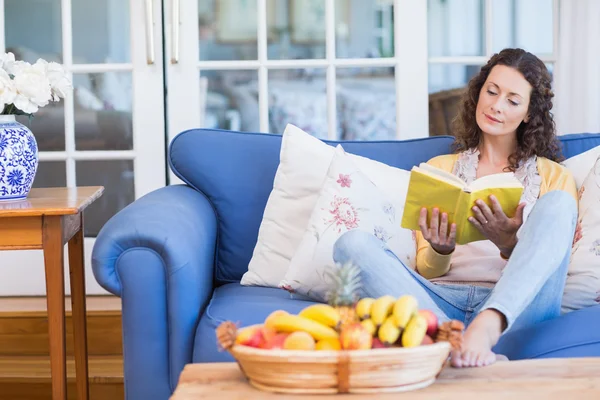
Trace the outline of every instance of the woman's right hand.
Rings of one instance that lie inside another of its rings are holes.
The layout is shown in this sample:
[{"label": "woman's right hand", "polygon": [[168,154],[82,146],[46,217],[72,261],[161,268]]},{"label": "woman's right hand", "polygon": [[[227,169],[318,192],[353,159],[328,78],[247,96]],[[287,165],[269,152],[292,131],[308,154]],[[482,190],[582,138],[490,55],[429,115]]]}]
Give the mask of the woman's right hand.
[{"label": "woman's right hand", "polygon": [[454,251],[456,244],[456,224],[452,223],[448,233],[448,218],[447,213],[442,213],[440,218],[438,207],[433,209],[429,227],[427,224],[427,218],[428,212],[427,208],[422,208],[420,214],[419,223],[420,229],[423,235],[424,239],[428,241],[433,249],[438,253],[444,255],[450,254]]}]

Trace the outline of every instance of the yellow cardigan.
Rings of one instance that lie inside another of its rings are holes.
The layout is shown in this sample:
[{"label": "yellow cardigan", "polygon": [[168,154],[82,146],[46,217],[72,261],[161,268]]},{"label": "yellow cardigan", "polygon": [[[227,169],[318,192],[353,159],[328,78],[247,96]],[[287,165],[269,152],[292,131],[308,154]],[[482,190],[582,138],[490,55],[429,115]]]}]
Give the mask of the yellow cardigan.
[{"label": "yellow cardigan", "polygon": [[[569,192],[577,201],[578,197],[575,181],[571,173],[566,168],[559,164],[546,158],[537,157],[537,168],[542,180],[540,190],[540,197],[546,193],[555,190],[563,190]],[[417,243],[417,257],[416,261],[417,271],[424,277],[428,279],[436,278],[444,275],[449,271],[452,254],[446,255],[441,255],[431,248],[429,242],[424,239],[421,231],[416,231]],[[448,172],[452,172],[454,165],[458,158],[458,154],[451,154],[436,157],[427,162],[429,164],[438,167]]]}]

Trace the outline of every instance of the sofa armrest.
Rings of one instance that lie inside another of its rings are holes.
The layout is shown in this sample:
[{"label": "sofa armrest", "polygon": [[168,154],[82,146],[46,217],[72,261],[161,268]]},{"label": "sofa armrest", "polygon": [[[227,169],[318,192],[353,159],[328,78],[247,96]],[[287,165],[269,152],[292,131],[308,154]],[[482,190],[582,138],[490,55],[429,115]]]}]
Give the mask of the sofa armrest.
[{"label": "sofa armrest", "polygon": [[104,226],[97,237],[92,256],[93,273],[100,285],[110,292],[122,297],[124,363],[127,394],[133,396],[128,398],[168,398],[176,385],[179,375],[185,364],[191,362],[195,332],[199,319],[212,295],[217,223],[215,212],[210,202],[203,194],[188,186],[178,185],[162,188],[150,193],[134,202],[112,217]]}]

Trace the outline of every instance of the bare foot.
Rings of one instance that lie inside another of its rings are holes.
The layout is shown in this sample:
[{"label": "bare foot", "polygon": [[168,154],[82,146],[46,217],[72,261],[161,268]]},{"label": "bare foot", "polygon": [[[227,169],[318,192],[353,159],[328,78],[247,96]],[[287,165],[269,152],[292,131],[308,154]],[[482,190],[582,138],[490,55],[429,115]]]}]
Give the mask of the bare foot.
[{"label": "bare foot", "polygon": [[506,360],[506,357],[494,354],[491,350],[498,341],[502,331],[506,325],[505,318],[500,312],[492,309],[487,309],[480,313],[467,328],[465,332],[461,351],[453,351],[451,358],[451,365],[455,367],[477,367],[486,366],[491,364],[498,360]]}]

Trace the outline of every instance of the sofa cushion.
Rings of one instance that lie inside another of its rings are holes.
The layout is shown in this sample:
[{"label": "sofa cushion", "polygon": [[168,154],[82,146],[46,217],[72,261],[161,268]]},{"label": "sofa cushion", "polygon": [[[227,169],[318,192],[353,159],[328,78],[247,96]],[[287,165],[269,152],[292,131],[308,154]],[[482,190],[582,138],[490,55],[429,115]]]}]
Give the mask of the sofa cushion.
[{"label": "sofa cushion", "polygon": [[511,360],[542,358],[569,357],[600,357],[600,305],[572,312],[558,318],[540,323],[533,326],[508,333],[502,337],[494,349],[497,353],[506,355]]},{"label": "sofa cushion", "polygon": [[[311,215],[319,197],[336,149],[325,143],[289,123],[283,136],[280,155],[280,162],[275,177],[272,191],[266,204],[259,230],[257,242],[246,273],[242,277],[241,284],[248,286],[278,287],[289,269],[293,255],[300,251],[299,247],[310,221]],[[352,154],[346,153],[348,158],[374,186],[378,188],[388,197],[398,214],[398,226],[401,219],[408,186],[409,172],[405,169],[391,167],[386,164]],[[411,247],[411,233],[404,229],[405,245],[391,248],[400,251],[404,246]],[[398,255],[406,253],[403,249]]]},{"label": "sofa cushion", "polygon": [[[274,310],[283,309],[294,314],[314,302],[301,295],[293,295],[280,289],[256,287],[246,287],[233,283],[216,288],[210,303],[201,319],[197,329],[194,345],[193,362],[215,362],[234,361],[227,352],[219,351],[216,341],[215,330],[220,323],[227,320],[235,322],[242,326],[260,323]],[[570,313],[561,317],[505,334],[493,350],[505,355],[512,360],[536,358],[600,356],[600,305]]]},{"label": "sofa cushion", "polygon": [[579,190],[579,211],[578,222],[573,244],[570,263],[562,301],[562,312],[564,313],[600,304],[600,177],[600,156],[599,156]]},{"label": "sofa cushion", "polygon": [[292,292],[307,295],[318,301],[326,301],[327,295],[334,283],[328,273],[334,272],[333,248],[336,241],[346,232],[357,229],[373,235],[384,243],[410,268],[416,268],[416,243],[413,239],[413,232],[400,226],[410,175],[409,171],[385,166],[380,171],[378,178],[387,177],[387,187],[380,187],[344,152],[342,145],[338,145],[324,181],[303,234],[280,286]]},{"label": "sofa cushion", "polygon": [[[215,278],[217,285],[232,282],[238,282],[246,271],[254,249],[267,200],[273,188],[273,181],[278,166],[282,135],[260,134],[207,129],[195,129],[182,132],[171,142],[169,150],[169,165],[176,175],[186,183],[205,194],[214,206],[218,216],[218,231]],[[400,141],[358,142],[341,142],[325,141],[333,146],[342,143],[347,152],[376,160],[397,168],[408,169],[437,155],[449,153],[453,138],[446,136]]]},{"label": "sofa cushion", "polygon": [[272,311],[282,309],[292,313],[297,313],[305,307],[315,302],[304,296],[296,294],[291,294],[284,290],[276,288],[256,287],[246,287],[234,282],[215,289],[213,296],[200,321],[196,333],[193,357],[193,362],[209,362],[234,361],[228,352],[219,351],[216,340],[215,330],[221,322],[229,320],[235,322],[241,327],[263,322]]}]

